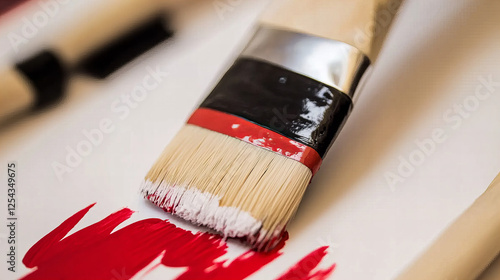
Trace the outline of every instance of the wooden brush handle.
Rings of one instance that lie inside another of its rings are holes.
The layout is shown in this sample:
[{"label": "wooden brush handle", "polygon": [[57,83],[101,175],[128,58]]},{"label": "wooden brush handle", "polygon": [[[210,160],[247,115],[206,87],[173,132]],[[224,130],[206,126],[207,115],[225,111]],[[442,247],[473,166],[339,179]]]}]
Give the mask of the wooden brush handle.
[{"label": "wooden brush handle", "polygon": [[35,102],[32,93],[33,89],[25,80],[25,78],[16,70],[12,68],[7,68],[0,72],[0,86],[1,84],[0,93],[0,124],[11,115],[15,113],[20,112],[31,106]]},{"label": "wooden brush handle", "polygon": [[444,232],[426,252],[401,275],[396,279],[400,280],[445,279],[462,280],[475,279],[495,257],[500,251],[500,173],[484,193],[456,220]]},{"label": "wooden brush handle", "polygon": [[162,7],[175,2],[179,2],[180,0],[108,0],[102,3],[94,12],[85,17],[81,17],[69,25],[65,33],[53,46],[64,61],[72,65],[88,53],[96,49],[124,33],[136,24],[140,23],[155,14],[161,12]]},{"label": "wooden brush handle", "polygon": [[476,280],[496,280],[500,279],[500,256],[497,256],[497,257]]},{"label": "wooden brush handle", "polygon": [[[317,0],[313,1],[293,0],[274,0],[260,19],[262,23],[280,28],[287,29],[336,40],[342,41],[356,47],[369,56],[372,61],[376,58],[381,44],[402,0]],[[376,33],[371,30],[374,26],[377,28]]]}]

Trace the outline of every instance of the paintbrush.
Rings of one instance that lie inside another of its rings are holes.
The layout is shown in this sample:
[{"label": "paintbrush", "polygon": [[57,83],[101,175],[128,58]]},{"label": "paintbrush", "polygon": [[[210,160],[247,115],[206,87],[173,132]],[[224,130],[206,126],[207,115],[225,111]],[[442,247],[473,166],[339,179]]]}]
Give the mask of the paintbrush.
[{"label": "paintbrush", "polygon": [[[473,204],[452,223],[422,255],[413,263],[397,278],[398,280],[437,279],[470,280],[475,279],[500,252],[500,173],[492,182],[484,193],[475,200]],[[493,276],[499,272],[492,271]]]},{"label": "paintbrush", "polygon": [[266,10],[253,37],[237,59],[163,152],[146,176],[141,189],[143,196],[165,210],[194,223],[212,228],[227,237],[241,238],[257,250],[268,251],[282,239],[287,224],[297,209],[305,190],[350,113],[357,86],[369,65],[375,61],[390,24],[402,1],[375,0],[365,1],[323,0],[313,1],[274,1]]},{"label": "paintbrush", "polygon": [[173,0],[166,1],[156,0],[110,0],[93,10],[90,17],[81,17],[67,23],[68,27],[45,49],[26,59],[0,72],[0,121],[5,120],[12,115],[26,110],[43,108],[57,101],[65,95],[68,78],[75,73],[82,73],[97,78],[104,78],[125,64],[149,49],[171,36],[172,32],[165,22],[165,9],[181,1]]}]

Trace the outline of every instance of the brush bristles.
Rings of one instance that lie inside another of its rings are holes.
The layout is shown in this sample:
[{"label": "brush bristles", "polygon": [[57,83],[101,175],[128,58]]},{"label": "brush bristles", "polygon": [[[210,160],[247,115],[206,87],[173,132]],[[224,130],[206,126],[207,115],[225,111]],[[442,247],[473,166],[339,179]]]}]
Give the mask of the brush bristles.
[{"label": "brush bristles", "polygon": [[146,176],[142,191],[145,197],[162,208],[196,224],[206,226],[220,232],[225,236],[246,239],[255,249],[267,251],[280,241],[286,225],[296,210],[312,175],[310,169],[301,163],[278,154],[231,137],[196,126],[186,124],[170,143]]}]

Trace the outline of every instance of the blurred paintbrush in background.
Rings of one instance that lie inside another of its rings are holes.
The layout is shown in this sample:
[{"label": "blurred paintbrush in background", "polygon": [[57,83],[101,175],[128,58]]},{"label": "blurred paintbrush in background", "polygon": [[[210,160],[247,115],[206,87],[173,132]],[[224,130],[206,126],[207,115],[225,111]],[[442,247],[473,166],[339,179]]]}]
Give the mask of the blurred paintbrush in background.
[{"label": "blurred paintbrush in background", "polygon": [[172,32],[166,21],[166,10],[181,2],[176,0],[161,1],[157,0],[111,0],[101,5],[93,12],[91,18],[78,18],[68,23],[63,32],[45,48],[34,55],[18,63],[0,71],[0,123],[10,117],[24,111],[43,108],[54,103],[59,100],[65,95],[67,82],[73,73],[82,73],[97,78],[104,78],[116,70],[143,53],[171,36]]}]

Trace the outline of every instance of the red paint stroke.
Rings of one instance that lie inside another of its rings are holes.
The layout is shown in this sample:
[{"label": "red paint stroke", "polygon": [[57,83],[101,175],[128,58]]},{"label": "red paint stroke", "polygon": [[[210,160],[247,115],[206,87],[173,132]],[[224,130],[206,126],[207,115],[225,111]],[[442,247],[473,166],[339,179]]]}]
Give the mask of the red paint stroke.
[{"label": "red paint stroke", "polygon": [[283,254],[279,250],[284,246],[285,242],[288,238],[288,234],[272,251],[266,253],[262,253],[249,250],[236,258],[227,265],[227,260],[213,263],[211,266],[197,266],[189,267],[187,271],[175,279],[177,280],[202,279],[208,280],[231,279],[244,279],[257,271],[264,266]]},{"label": "red paint stroke", "polygon": [[[206,233],[193,233],[177,227],[166,220],[152,218],[138,221],[113,232],[116,227],[131,217],[133,211],[127,208],[120,210],[97,222],[70,235],[66,236],[95,204],[91,204],[70,217],[32,246],[25,255],[23,262],[27,267],[36,269],[21,279],[109,279],[122,280],[129,279],[143,269],[162,254],[161,264],[170,267],[187,267],[186,271],[175,279],[244,279],[283,254],[279,251],[284,245],[284,241],[270,253],[260,253],[249,250],[233,260],[218,260],[227,253],[227,245],[220,236]],[[311,273],[326,254],[326,247],[321,247],[308,255],[278,279],[325,279],[335,267]]]},{"label": "red paint stroke", "polygon": [[325,269],[317,271],[313,273],[311,272],[318,266],[322,259],[326,256],[327,252],[328,246],[324,246],[315,250],[303,258],[286,272],[280,276],[277,280],[306,280],[313,279],[320,280],[327,279],[328,277],[333,271],[335,267],[335,264]]},{"label": "red paint stroke", "polygon": [[293,140],[280,134],[244,119],[233,115],[215,110],[204,108],[198,108],[193,113],[187,122],[188,123],[233,137],[256,146],[264,148],[300,162],[307,166],[311,171],[313,175],[319,170],[322,160],[317,151],[308,146]]}]

